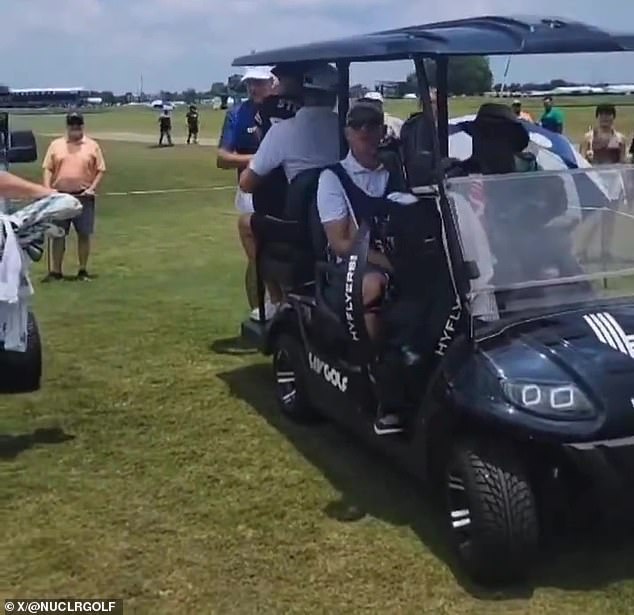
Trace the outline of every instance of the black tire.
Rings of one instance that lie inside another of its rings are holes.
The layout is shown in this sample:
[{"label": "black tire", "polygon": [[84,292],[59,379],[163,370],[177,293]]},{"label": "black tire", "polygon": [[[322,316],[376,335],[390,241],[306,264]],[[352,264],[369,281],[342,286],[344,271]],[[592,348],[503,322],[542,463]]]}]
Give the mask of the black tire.
[{"label": "black tire", "polygon": [[486,440],[460,440],[453,448],[447,466],[445,477],[449,526],[460,561],[472,580],[489,585],[520,581],[524,579],[534,562],[537,553],[539,536],[538,512],[535,498],[522,462],[511,448]]},{"label": "black tire", "polygon": [[305,380],[306,376],[306,362],[301,344],[288,333],[283,333],[276,338],[273,345],[273,366],[275,381],[276,398],[281,411],[288,418],[299,423],[313,423],[319,418],[309,401]]},{"label": "black tire", "polygon": [[28,317],[28,333],[27,348],[25,352],[5,351],[2,343],[0,343],[0,394],[12,394],[29,393],[39,390],[41,384],[42,366],[42,355],[41,342],[37,323],[33,314],[29,312]]}]

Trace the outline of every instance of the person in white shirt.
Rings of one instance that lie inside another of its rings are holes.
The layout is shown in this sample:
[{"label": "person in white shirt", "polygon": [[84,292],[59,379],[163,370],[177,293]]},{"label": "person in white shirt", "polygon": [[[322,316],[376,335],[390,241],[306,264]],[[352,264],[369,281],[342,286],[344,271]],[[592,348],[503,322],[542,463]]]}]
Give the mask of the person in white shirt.
[{"label": "person in white shirt", "polygon": [[[346,121],[346,136],[350,149],[349,154],[339,163],[323,171],[318,183],[317,204],[319,214],[331,251],[337,260],[342,261],[351,254],[356,234],[362,222],[366,222],[370,227],[370,249],[368,255],[368,266],[363,279],[362,292],[365,315],[365,325],[371,340],[376,341],[380,333],[380,316],[375,309],[381,304],[388,287],[392,268],[389,259],[389,238],[384,236],[381,223],[389,206],[388,197],[395,189],[396,181],[381,163],[379,156],[379,148],[384,131],[384,115],[373,102],[358,102],[350,109]],[[345,295],[346,263],[341,262],[339,271],[331,276],[326,292],[332,308],[343,316],[345,312]],[[395,410],[390,411],[385,400],[381,402],[381,413],[374,425],[375,432],[380,436],[403,431],[402,419]]]},{"label": "person in white shirt", "polygon": [[[319,64],[309,68],[303,73],[302,88],[303,107],[299,109],[294,117],[273,124],[264,137],[257,151],[240,177],[240,190],[251,195],[262,183],[265,177],[279,167],[282,167],[289,183],[301,172],[334,164],[339,160],[340,148],[338,116],[333,110],[337,100],[338,74],[336,69],[328,64]],[[255,240],[250,227],[250,215],[243,215],[240,222],[242,240],[250,245],[249,250],[255,255]],[[272,318],[281,299],[279,290],[269,287],[270,301],[264,306],[267,319]],[[258,310],[253,310],[252,319],[258,319]]]}]

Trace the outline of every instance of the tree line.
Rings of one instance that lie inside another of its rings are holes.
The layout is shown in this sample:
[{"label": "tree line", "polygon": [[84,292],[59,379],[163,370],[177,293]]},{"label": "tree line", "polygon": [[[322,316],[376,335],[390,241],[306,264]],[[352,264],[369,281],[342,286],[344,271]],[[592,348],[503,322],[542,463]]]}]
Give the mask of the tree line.
[{"label": "tree line", "polygon": [[[498,92],[503,88],[501,83],[493,83],[493,75],[491,71],[488,58],[480,56],[450,57],[448,75],[448,90],[450,95],[479,95],[492,91]],[[208,90],[201,91],[191,88],[181,91],[173,91],[163,90],[157,95],[164,101],[182,100],[189,104],[208,98],[246,95],[246,86],[240,74],[231,74],[225,82],[214,82]],[[387,87],[378,82],[376,89],[385,89],[384,95],[400,98],[418,91],[416,73],[410,73],[405,80],[392,82]],[[507,91],[521,92],[550,90],[559,87],[575,86],[580,85],[561,79],[554,79],[545,83],[511,83],[504,86]],[[139,98],[129,92],[119,96],[110,91],[92,92],[91,96],[100,96],[106,104],[112,104],[130,102]],[[429,61],[426,65],[428,77],[432,88],[436,86],[435,62]],[[351,98],[359,98],[369,89],[361,84],[355,84],[350,89]],[[600,87],[608,84],[595,84]]]}]

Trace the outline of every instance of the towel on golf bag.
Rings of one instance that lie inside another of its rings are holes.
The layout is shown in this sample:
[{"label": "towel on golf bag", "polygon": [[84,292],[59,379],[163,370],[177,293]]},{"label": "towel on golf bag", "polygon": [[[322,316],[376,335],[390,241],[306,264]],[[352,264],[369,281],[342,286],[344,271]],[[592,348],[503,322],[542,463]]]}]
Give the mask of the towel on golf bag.
[{"label": "towel on golf bag", "polygon": [[28,337],[27,325],[29,301],[34,292],[29,277],[28,270],[31,262],[39,260],[43,253],[44,239],[45,235],[57,237],[64,231],[54,224],[54,220],[64,220],[78,215],[83,210],[77,198],[64,194],[56,194],[39,200],[10,215],[0,214],[0,340],[6,351],[26,352]]}]

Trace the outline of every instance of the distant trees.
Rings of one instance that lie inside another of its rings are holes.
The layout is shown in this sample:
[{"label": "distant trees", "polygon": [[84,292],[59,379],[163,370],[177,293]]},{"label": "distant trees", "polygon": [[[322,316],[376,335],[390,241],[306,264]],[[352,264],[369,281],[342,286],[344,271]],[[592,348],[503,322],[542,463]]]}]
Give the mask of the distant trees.
[{"label": "distant trees", "polygon": [[116,98],[113,92],[111,91],[101,91],[96,93],[96,96],[102,98],[103,103],[110,105],[115,104],[116,100]]},{"label": "distant trees", "polygon": [[[493,83],[493,75],[490,68],[488,58],[481,56],[466,56],[462,57],[453,57],[449,59],[448,82],[448,90],[450,95],[471,95],[482,94],[491,90]],[[418,91],[416,73],[410,73],[404,85],[404,94]],[[436,64],[431,60],[425,63],[430,85],[435,87],[437,82],[436,77]]]},{"label": "distant trees", "polygon": [[213,96],[222,96],[227,94],[227,84],[220,82],[214,82],[211,87],[210,94]]},{"label": "distant trees", "polygon": [[199,100],[200,96],[194,88],[187,88],[182,94],[182,98],[186,103],[191,104],[195,103]]}]

